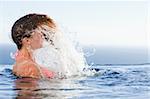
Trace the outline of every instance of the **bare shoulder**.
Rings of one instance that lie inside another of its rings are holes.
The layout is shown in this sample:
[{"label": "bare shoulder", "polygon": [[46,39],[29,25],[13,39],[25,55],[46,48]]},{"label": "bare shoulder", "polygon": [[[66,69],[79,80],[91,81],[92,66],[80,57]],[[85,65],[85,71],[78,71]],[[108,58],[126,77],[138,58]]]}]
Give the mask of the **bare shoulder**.
[{"label": "bare shoulder", "polygon": [[32,61],[28,60],[18,63],[16,63],[13,67],[13,73],[17,75],[17,76],[24,77],[25,77],[40,78],[41,74],[40,75],[40,71],[36,63]]}]

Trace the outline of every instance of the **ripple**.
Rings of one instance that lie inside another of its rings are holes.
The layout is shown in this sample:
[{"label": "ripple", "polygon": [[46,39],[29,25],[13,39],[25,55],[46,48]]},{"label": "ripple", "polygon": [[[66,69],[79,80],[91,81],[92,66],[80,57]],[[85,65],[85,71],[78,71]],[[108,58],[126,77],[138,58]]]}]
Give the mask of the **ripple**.
[{"label": "ripple", "polygon": [[5,98],[26,98],[31,99],[31,98],[35,99],[54,98],[59,98],[57,99],[64,98],[83,98],[88,99],[86,98],[116,99],[144,99],[148,99],[150,95],[150,84],[150,75],[149,70],[150,72],[150,67],[139,67],[126,66],[122,67],[118,66],[109,66],[111,67],[105,66],[100,66],[98,67],[94,67],[90,69],[92,70],[96,70],[95,75],[87,76],[81,76],[64,79],[52,79],[46,80],[48,79],[42,80],[38,80],[30,78],[17,78],[12,74],[12,70],[8,68],[4,68],[4,69],[0,71],[0,97]]}]

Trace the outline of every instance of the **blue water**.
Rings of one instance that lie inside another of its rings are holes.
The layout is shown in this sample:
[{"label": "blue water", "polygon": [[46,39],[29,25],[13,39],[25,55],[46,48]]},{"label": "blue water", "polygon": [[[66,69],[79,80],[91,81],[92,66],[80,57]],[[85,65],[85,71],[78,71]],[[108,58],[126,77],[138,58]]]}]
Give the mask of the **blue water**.
[{"label": "blue water", "polygon": [[116,66],[115,65],[111,66],[100,66],[102,65],[92,66],[91,68],[96,70],[97,72],[92,76],[84,76],[74,77],[66,79],[56,79],[38,80],[30,78],[19,78],[15,77],[12,73],[12,65],[0,65],[0,95],[0,99],[9,99],[13,98],[26,99],[48,99],[53,98],[58,99],[67,98],[72,99],[76,98],[83,99],[92,99],[90,98],[99,99],[149,99],[150,95],[150,64],[140,65],[118,66],[120,65]]},{"label": "blue water", "polygon": [[15,45],[7,44],[0,44],[0,64],[13,64],[14,62],[14,61],[11,57],[10,53],[15,53],[16,49],[16,46]]},{"label": "blue water", "polygon": [[[92,99],[90,98],[99,99],[149,99],[150,97],[150,64],[148,64],[148,53],[146,48],[131,49],[127,48],[96,48],[95,54],[90,56],[87,55],[86,57],[88,64],[95,63],[88,69],[93,70],[97,71],[94,75],[84,76],[78,76],[70,78],[64,79],[46,79],[38,80],[30,78],[18,78],[12,74],[12,65],[15,61],[10,57],[10,53],[12,52],[14,53],[16,49],[15,45],[0,45],[0,99],[17,99],[15,98],[22,99],[52,99],[50,98],[58,99],[67,98],[72,99],[76,98],[83,99]],[[93,49],[92,49],[87,48],[83,50],[92,54]],[[6,64],[10,64],[11,65],[6,65]]]},{"label": "blue water", "polygon": [[[83,49],[88,64],[94,63],[95,64],[137,64],[150,63],[149,57],[148,54],[148,49],[147,47],[143,48],[133,48],[117,47],[107,47],[91,46],[84,46]],[[0,44],[0,64],[10,64],[10,65],[14,63],[14,60],[10,57],[10,53],[15,53],[16,49],[16,46],[11,44]]]}]

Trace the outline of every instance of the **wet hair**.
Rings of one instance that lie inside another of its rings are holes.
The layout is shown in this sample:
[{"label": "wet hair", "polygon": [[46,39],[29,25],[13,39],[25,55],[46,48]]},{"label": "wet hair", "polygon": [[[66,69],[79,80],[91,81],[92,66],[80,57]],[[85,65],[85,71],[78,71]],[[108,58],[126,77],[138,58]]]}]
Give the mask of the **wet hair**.
[{"label": "wet hair", "polygon": [[52,28],[55,28],[56,26],[53,20],[46,15],[42,14],[29,14],[27,15],[26,15],[17,20],[12,27],[11,31],[11,35],[14,42],[17,46],[18,49],[20,50],[22,47],[22,39],[26,37],[28,38],[30,37],[32,33],[31,31],[36,29],[37,28],[42,25],[46,25]]}]

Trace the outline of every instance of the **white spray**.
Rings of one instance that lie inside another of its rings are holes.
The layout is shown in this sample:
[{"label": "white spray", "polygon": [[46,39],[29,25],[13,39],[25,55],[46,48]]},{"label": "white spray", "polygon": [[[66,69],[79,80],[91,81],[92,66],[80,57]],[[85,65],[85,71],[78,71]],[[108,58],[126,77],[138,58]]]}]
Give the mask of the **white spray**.
[{"label": "white spray", "polygon": [[63,32],[58,31],[54,33],[48,26],[42,26],[36,30],[41,31],[48,36],[49,39],[47,43],[46,39],[43,44],[43,48],[36,50],[35,51],[33,55],[35,59],[35,61],[39,64],[44,67],[46,67],[51,70],[58,74],[58,76],[63,76],[68,77],[76,75],[81,75],[83,73],[83,69],[87,66],[86,61],[84,57],[84,53],[81,50],[79,51],[78,52],[73,44],[73,42],[68,39],[63,33]]}]

